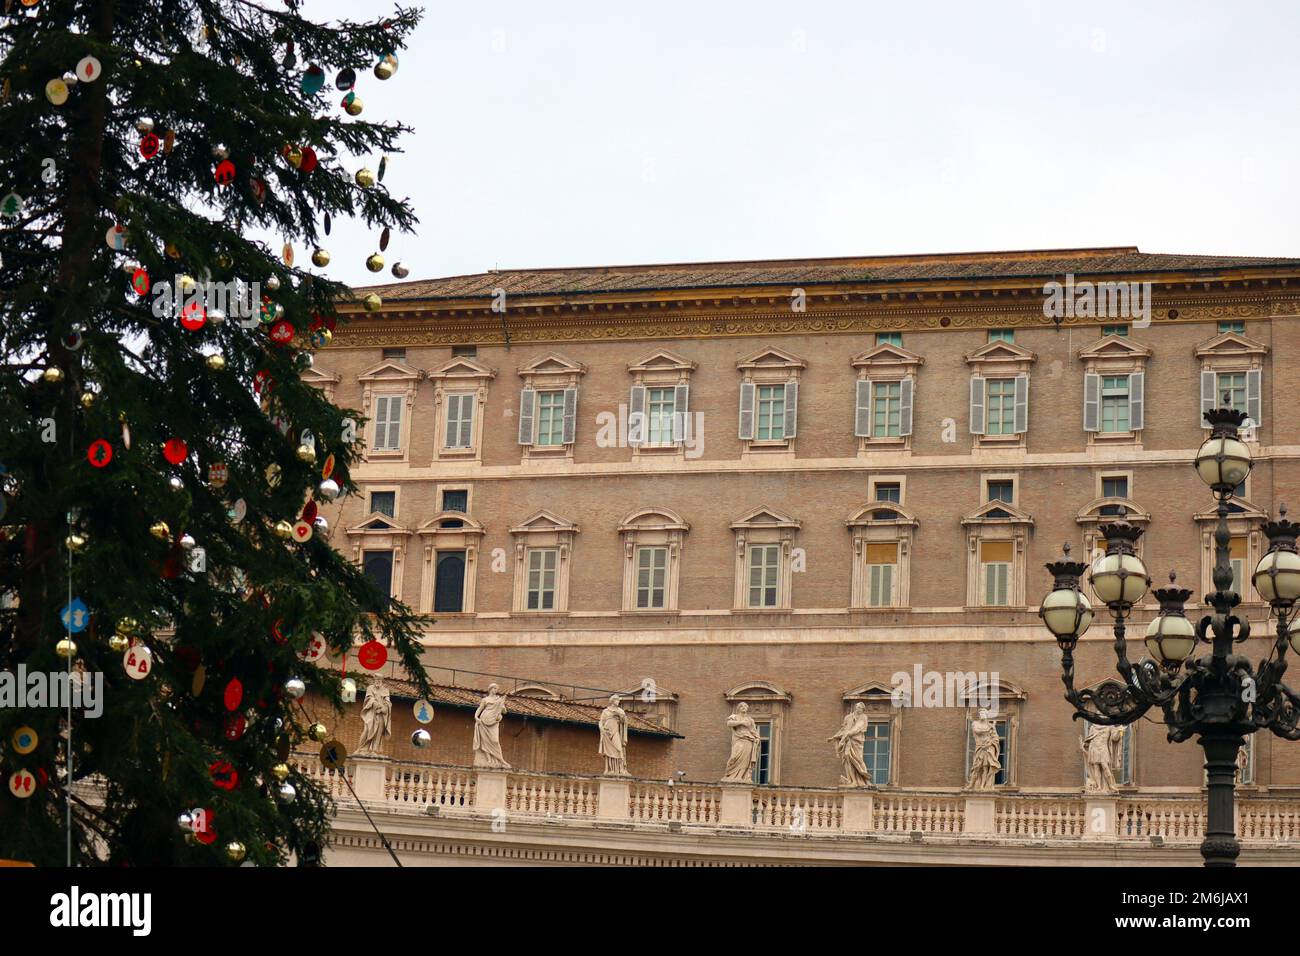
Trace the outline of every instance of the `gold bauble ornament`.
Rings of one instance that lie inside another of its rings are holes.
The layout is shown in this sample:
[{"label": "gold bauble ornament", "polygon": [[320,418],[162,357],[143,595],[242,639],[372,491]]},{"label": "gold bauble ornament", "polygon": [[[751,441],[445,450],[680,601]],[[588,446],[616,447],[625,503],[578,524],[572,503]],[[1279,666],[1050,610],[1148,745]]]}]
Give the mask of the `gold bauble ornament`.
[{"label": "gold bauble ornament", "polygon": [[367,269],[372,272],[380,272],[384,267],[384,257],[378,253],[374,253],[367,258],[366,263]]},{"label": "gold bauble ornament", "polygon": [[62,638],[56,645],[55,650],[59,657],[66,659],[74,657],[77,652],[77,646],[75,642],[68,638]]},{"label": "gold bauble ornament", "polygon": [[197,287],[197,281],[191,276],[187,274],[183,274],[178,277],[177,282],[182,293],[189,293]]},{"label": "gold bauble ornament", "polygon": [[363,100],[352,91],[345,99],[344,107],[349,116],[354,116],[360,115],[364,108]]},{"label": "gold bauble ornament", "polygon": [[140,624],[136,619],[129,617],[123,617],[117,623],[115,630],[117,634],[121,635],[130,636],[136,634],[140,629]]},{"label": "gold bauble ornament", "polygon": [[369,168],[364,167],[358,170],[354,177],[356,183],[364,188],[369,188],[374,186],[376,181],[374,174]]},{"label": "gold bauble ornament", "polygon": [[165,254],[169,257],[175,259],[179,259],[181,254],[179,249],[174,243],[166,243],[164,249]]},{"label": "gold bauble ornament", "polygon": [[364,307],[368,311],[376,311],[382,307],[382,297],[378,294],[373,292],[366,295],[363,300]]},{"label": "gold bauble ornament", "polygon": [[290,771],[288,765],[284,763],[278,763],[270,769],[272,774],[278,782],[283,783],[289,775]]},{"label": "gold bauble ornament", "polygon": [[87,539],[83,536],[76,533],[72,533],[65,538],[65,544],[70,551],[75,552],[83,552],[87,545]]},{"label": "gold bauble ornament", "polygon": [[218,255],[217,260],[218,266],[222,269],[229,269],[233,264],[233,258],[227,253],[223,252]]},{"label": "gold bauble ornament", "polygon": [[226,360],[222,354],[215,353],[207,356],[205,361],[207,366],[210,370],[219,372],[225,369],[227,364]]},{"label": "gold bauble ornament", "polygon": [[96,396],[94,392],[86,391],[80,397],[80,403],[84,408],[89,409],[95,404]]},{"label": "gold bauble ornament", "polygon": [[121,634],[114,634],[109,638],[108,643],[109,649],[116,653],[125,653],[130,644],[129,639]]},{"label": "gold bauble ornament", "polygon": [[56,384],[62,381],[64,377],[64,372],[55,365],[44,370],[42,377],[45,382],[51,384]]},{"label": "gold bauble ornament", "polygon": [[286,520],[279,520],[274,526],[274,533],[281,538],[287,539],[292,538],[293,532],[293,527],[291,523]]},{"label": "gold bauble ornament", "polygon": [[240,841],[232,841],[226,845],[226,852],[228,859],[235,863],[239,863],[243,861],[246,855],[246,848]]},{"label": "gold bauble ornament", "polygon": [[153,524],[150,528],[150,533],[156,538],[162,541],[167,541],[170,537],[170,531],[169,526],[164,522],[160,521]]},{"label": "gold bauble ornament", "polygon": [[297,457],[302,461],[310,464],[315,462],[316,458],[316,454],[314,448],[306,444],[301,444],[297,450]]},{"label": "gold bauble ornament", "polygon": [[328,737],[328,730],[323,723],[314,722],[309,729],[308,734],[311,739],[318,742],[324,742]]},{"label": "gold bauble ornament", "polygon": [[322,268],[328,265],[330,261],[330,253],[326,250],[322,248],[317,248],[311,256],[311,260],[314,265]]}]

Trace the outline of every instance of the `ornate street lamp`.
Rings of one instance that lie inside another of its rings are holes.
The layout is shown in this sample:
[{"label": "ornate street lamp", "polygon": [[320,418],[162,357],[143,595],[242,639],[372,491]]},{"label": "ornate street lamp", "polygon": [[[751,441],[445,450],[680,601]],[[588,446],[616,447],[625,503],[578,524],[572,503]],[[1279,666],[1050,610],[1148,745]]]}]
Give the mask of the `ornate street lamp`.
[{"label": "ornate street lamp", "polygon": [[[1290,627],[1300,595],[1300,525],[1281,517],[1263,526],[1270,546],[1254,573],[1255,588],[1272,607],[1277,635],[1269,656],[1254,669],[1244,655],[1231,653],[1233,645],[1249,639],[1250,625],[1232,613],[1242,599],[1234,590],[1230,558],[1229,499],[1252,469],[1250,450],[1237,436],[1246,414],[1225,407],[1204,413],[1212,432],[1197,454],[1194,467],[1218,500],[1212,580],[1215,590],[1203,599],[1211,611],[1193,627],[1183,608],[1192,591],[1175,586],[1172,571],[1169,586],[1153,592],[1161,608],[1144,635],[1148,657],[1133,665],[1127,658],[1126,622],[1133,606],[1145,593],[1151,581],[1134,547],[1142,532],[1123,518],[1099,528],[1107,543],[1106,552],[1089,571],[1094,592],[1113,616],[1114,649],[1120,681],[1110,680],[1093,689],[1075,690],[1073,653],[1079,638],[1091,622],[1092,612],[1078,586],[1086,565],[1070,560],[1068,543],[1064,559],[1046,565],[1055,582],[1039,613],[1061,647],[1063,679],[1075,718],[1103,725],[1130,725],[1153,707],[1161,709],[1171,743],[1197,736],[1207,758],[1208,820],[1201,851],[1206,866],[1233,866],[1241,849],[1235,835],[1233,807],[1237,756],[1246,736],[1266,728],[1284,739],[1300,740],[1300,697],[1282,683],[1288,643],[1300,655],[1300,635],[1291,636]],[[1194,656],[1198,645],[1208,645],[1209,653]]]}]

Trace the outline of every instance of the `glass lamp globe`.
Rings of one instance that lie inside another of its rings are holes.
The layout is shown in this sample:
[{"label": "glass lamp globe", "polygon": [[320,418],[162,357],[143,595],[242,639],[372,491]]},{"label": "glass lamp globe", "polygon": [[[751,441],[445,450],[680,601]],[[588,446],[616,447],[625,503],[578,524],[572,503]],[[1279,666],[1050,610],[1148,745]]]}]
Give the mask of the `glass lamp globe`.
[{"label": "glass lamp globe", "polygon": [[1203,443],[1196,457],[1196,470],[1204,482],[1212,488],[1219,487],[1236,488],[1248,475],[1252,466],[1251,455],[1246,445],[1234,437],[1222,436],[1212,436]]},{"label": "glass lamp globe", "polygon": [[1092,566],[1090,577],[1095,592],[1102,603],[1131,605],[1140,600],[1149,587],[1150,579],[1143,562],[1136,555],[1125,553],[1107,553],[1096,560]]},{"label": "glass lamp globe", "polygon": [[1069,639],[1081,637],[1091,624],[1094,614],[1088,598],[1076,588],[1057,588],[1048,594],[1044,600],[1040,612],[1045,625],[1052,634],[1059,639]]},{"label": "glass lamp globe", "polygon": [[1146,648],[1153,659],[1161,663],[1181,663],[1191,654],[1196,642],[1194,626],[1186,617],[1180,614],[1160,613],[1148,626],[1145,639]]},{"label": "glass lamp globe", "polygon": [[1270,603],[1290,604],[1300,599],[1300,555],[1293,551],[1283,550],[1271,550],[1265,554],[1260,561],[1254,574],[1254,583],[1257,591],[1264,600]]}]

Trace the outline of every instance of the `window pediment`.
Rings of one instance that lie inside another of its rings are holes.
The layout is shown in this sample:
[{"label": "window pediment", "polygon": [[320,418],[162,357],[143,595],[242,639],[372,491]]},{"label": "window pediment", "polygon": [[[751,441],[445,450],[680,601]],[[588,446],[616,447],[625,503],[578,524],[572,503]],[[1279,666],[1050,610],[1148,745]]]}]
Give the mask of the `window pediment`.
[{"label": "window pediment", "polygon": [[[416,533],[422,535],[484,535],[486,531],[482,524],[464,513],[457,511],[443,511],[433,516],[418,527]],[[454,522],[448,526],[444,526],[444,522]]]},{"label": "window pediment", "polygon": [[497,371],[468,357],[454,357],[427,372],[427,377],[448,387],[454,387],[458,383],[477,384],[495,379]]},{"label": "window pediment", "polygon": [[549,354],[519,369],[518,373],[529,385],[558,386],[565,383],[574,384],[587,372],[587,366],[579,362],[574,362],[556,353]]},{"label": "window pediment", "polygon": [[[1245,525],[1244,530],[1253,530],[1262,523],[1269,520],[1269,515],[1261,509],[1247,501],[1234,497],[1229,504],[1230,512],[1228,516],[1230,526]],[[1195,515],[1194,520],[1199,524],[1217,524],[1218,517],[1217,510],[1205,510]]]},{"label": "window pediment", "polygon": [[[1151,520],[1151,514],[1128,498],[1111,496],[1094,499],[1081,509],[1076,516],[1076,522],[1081,525],[1096,525],[1123,520],[1136,526],[1145,527]],[[1103,513],[1103,509],[1116,507],[1124,509],[1124,515],[1108,514]]]},{"label": "window pediment", "polygon": [[788,704],[792,701],[792,696],[786,691],[772,682],[761,680],[755,680],[740,684],[730,689],[724,695],[728,702],[734,704],[741,702],[751,703],[757,701]]},{"label": "window pediment", "polygon": [[345,530],[348,535],[359,534],[394,534],[407,535],[412,534],[410,530],[397,524],[386,515],[380,512],[373,512],[357,525]]},{"label": "window pediment", "polygon": [[1242,360],[1243,364],[1254,367],[1258,365],[1261,358],[1269,352],[1267,346],[1236,332],[1228,331],[1219,334],[1197,346],[1195,353],[1196,357],[1202,360],[1211,359]]},{"label": "window pediment", "polygon": [[969,513],[962,518],[961,525],[983,524],[1033,525],[1034,521],[1033,516],[1007,501],[989,501],[974,511]]},{"label": "window pediment", "polygon": [[1027,372],[1032,364],[1037,361],[1037,354],[1013,342],[997,340],[988,343],[965,355],[965,361],[982,375],[988,376],[1004,372]]},{"label": "window pediment", "polygon": [[331,373],[314,365],[301,373],[300,377],[303,382],[309,385],[320,388],[328,393],[341,381],[341,376],[335,373]]},{"label": "window pediment", "polygon": [[922,357],[901,347],[886,343],[882,343],[858,355],[851,360],[851,366],[859,370],[860,377],[872,378],[883,377],[903,377],[914,375],[916,371],[925,362]]},{"label": "window pediment", "polygon": [[371,383],[380,382],[400,382],[417,381],[425,377],[423,372],[405,363],[390,359],[369,367],[358,376],[358,381]]},{"label": "window pediment", "polygon": [[[870,503],[857,511],[844,521],[847,527],[852,528],[867,526],[894,525],[918,526],[919,522],[911,511],[902,505],[894,502],[878,502]],[[883,512],[889,516],[878,517]]]},{"label": "window pediment", "polygon": [[512,534],[541,534],[566,532],[571,534],[579,531],[578,526],[572,522],[557,516],[544,509],[535,513],[519,525],[508,530]]},{"label": "window pediment", "polygon": [[869,681],[845,692],[842,696],[842,700],[846,703],[862,702],[867,703],[892,703],[893,695],[893,687],[879,681]]},{"label": "window pediment", "polygon": [[628,366],[628,371],[634,375],[652,373],[670,373],[674,372],[688,374],[697,368],[697,364],[667,349],[658,349],[637,362]]},{"label": "window pediment", "polygon": [[750,511],[735,519],[730,526],[732,530],[761,529],[787,529],[796,530],[802,525],[799,521],[770,508],[760,507]]},{"label": "window pediment", "polygon": [[1078,351],[1077,356],[1083,361],[1121,358],[1127,360],[1137,359],[1146,360],[1152,353],[1151,349],[1125,336],[1108,335],[1089,346]]},{"label": "window pediment", "polygon": [[673,512],[666,509],[643,509],[627,516],[618,526],[618,532],[657,531],[689,531],[690,525]]},{"label": "window pediment", "polygon": [[758,370],[784,370],[791,373],[807,367],[806,361],[782,349],[775,347],[766,347],[737,363],[737,368],[743,372],[752,372]]}]

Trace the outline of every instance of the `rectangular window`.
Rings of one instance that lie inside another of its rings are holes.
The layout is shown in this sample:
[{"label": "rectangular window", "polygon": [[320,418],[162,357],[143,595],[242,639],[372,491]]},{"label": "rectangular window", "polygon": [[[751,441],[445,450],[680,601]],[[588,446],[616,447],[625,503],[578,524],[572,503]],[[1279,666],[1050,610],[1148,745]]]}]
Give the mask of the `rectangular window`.
[{"label": "rectangular window", "polygon": [[873,418],[872,433],[873,437],[900,437],[901,395],[902,382],[873,382]]},{"label": "rectangular window", "polygon": [[1102,332],[1102,336],[1116,336],[1127,337],[1129,333],[1129,326],[1126,324],[1103,325]]},{"label": "rectangular window", "polygon": [[395,517],[395,491],[379,491],[370,493],[370,512],[383,514],[389,517]]},{"label": "rectangular window", "polygon": [[980,549],[981,571],[985,606],[1007,606],[1009,602],[1009,590],[1011,567],[1013,556],[1013,543],[1009,541],[987,541],[981,543]]},{"label": "rectangular window", "polygon": [[637,593],[636,606],[640,609],[665,608],[666,582],[667,547],[644,547],[637,550]]},{"label": "rectangular window", "polygon": [[554,446],[563,444],[564,404],[564,391],[544,391],[537,393],[537,433],[536,444],[540,446]]},{"label": "rectangular window", "polygon": [[472,358],[477,356],[477,347],[473,345],[463,345],[459,346],[452,346],[452,357],[465,357]]},{"label": "rectangular window", "polygon": [[1232,332],[1240,334],[1244,334],[1245,330],[1245,320],[1227,320],[1218,322],[1217,329],[1219,333]]},{"label": "rectangular window", "polygon": [[897,573],[897,543],[870,543],[866,545],[866,557],[868,577],[868,607],[888,607],[894,605],[894,584]]},{"label": "rectangular window", "polygon": [[391,596],[393,564],[393,555],[391,551],[365,551],[363,555],[363,571],[376,587],[382,597],[381,606],[386,608],[391,600]]},{"label": "rectangular window", "polygon": [[894,482],[888,483],[877,483],[875,486],[875,500],[883,502],[901,503],[901,484]]},{"label": "rectangular window", "polygon": [[382,354],[383,360],[393,360],[405,363],[407,356],[407,352],[405,348],[384,348]]},{"label": "rectangular window", "polygon": [[434,604],[433,611],[438,612],[453,613],[463,611],[464,583],[466,564],[464,551],[438,551],[435,571]]},{"label": "rectangular window", "polygon": [[1215,398],[1216,408],[1226,395],[1228,400],[1228,407],[1241,411],[1247,411],[1246,392],[1246,372],[1232,372],[1230,373],[1218,373],[1216,381],[1217,387]]},{"label": "rectangular window", "polygon": [[889,721],[873,721],[869,723],[864,741],[863,757],[873,783],[879,785],[888,785],[890,781],[891,752],[892,748],[891,725]]},{"label": "rectangular window", "polygon": [[776,385],[761,385],[756,388],[757,420],[756,439],[762,441],[768,440],[777,441],[784,439],[785,407],[786,388],[784,384]]},{"label": "rectangular window", "polygon": [[467,513],[468,489],[455,489],[442,491],[442,510]]},{"label": "rectangular window", "polygon": [[876,335],[876,346],[886,344],[901,348],[903,343],[902,332],[878,332]]},{"label": "rectangular window", "polygon": [[756,785],[764,785],[770,783],[772,750],[772,724],[768,722],[755,722],[759,737],[758,758],[754,768],[753,781]]},{"label": "rectangular window", "polygon": [[375,398],[375,434],[374,449],[382,451],[393,451],[400,450],[401,429],[401,420],[404,395],[382,395]]},{"label": "rectangular window", "polygon": [[777,607],[779,557],[780,545],[771,545],[751,546],[749,550],[749,569],[750,573],[748,607]]},{"label": "rectangular window", "polygon": [[1015,379],[987,379],[986,384],[986,420],[985,435],[1006,435],[1015,434]]},{"label": "rectangular window", "polygon": [[998,501],[1008,503],[1013,503],[1014,495],[1014,482],[1010,480],[990,480],[986,482],[987,501]]},{"label": "rectangular window", "polygon": [[1130,400],[1129,389],[1130,379],[1128,375],[1104,376],[1101,381],[1101,432],[1121,433],[1130,431]]},{"label": "rectangular window", "polygon": [[[1006,718],[994,720],[999,739],[999,757],[1000,769],[994,781],[996,785],[1003,785],[1009,782],[1010,753],[1009,748],[1009,722]],[[971,760],[973,756],[974,746],[973,734],[968,729],[967,736],[966,767],[969,776]]]},{"label": "rectangular window", "polygon": [[472,448],[473,420],[477,395],[473,393],[453,393],[446,396],[446,428],[444,438],[444,448]]},{"label": "rectangular window", "polygon": [[646,399],[646,410],[645,414],[647,443],[653,445],[663,445],[672,444],[674,440],[673,421],[675,409],[675,387],[654,387],[645,389]]},{"label": "rectangular window", "polygon": [[1129,493],[1127,476],[1103,476],[1102,481],[1102,497],[1116,497],[1127,498]]},{"label": "rectangular window", "polygon": [[558,549],[530,549],[528,553],[528,576],[526,592],[526,606],[528,610],[553,610],[555,606],[556,590],[556,573],[558,562]]},{"label": "rectangular window", "polygon": [[994,329],[989,331],[989,342],[1001,342],[1014,343],[1014,329]]}]

